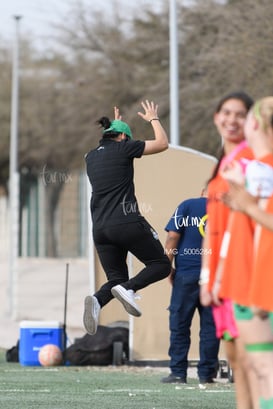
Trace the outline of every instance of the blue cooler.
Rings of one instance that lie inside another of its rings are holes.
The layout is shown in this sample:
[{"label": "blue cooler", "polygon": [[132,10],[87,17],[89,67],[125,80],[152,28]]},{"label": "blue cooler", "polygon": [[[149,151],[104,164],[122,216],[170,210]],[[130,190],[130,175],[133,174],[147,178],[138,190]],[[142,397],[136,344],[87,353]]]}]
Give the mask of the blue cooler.
[{"label": "blue cooler", "polygon": [[57,321],[22,321],[20,324],[20,331],[19,354],[19,361],[21,365],[26,366],[40,366],[38,355],[41,347],[47,344],[53,344],[58,346],[63,351],[63,342],[64,338],[63,331],[63,327],[61,323]]}]

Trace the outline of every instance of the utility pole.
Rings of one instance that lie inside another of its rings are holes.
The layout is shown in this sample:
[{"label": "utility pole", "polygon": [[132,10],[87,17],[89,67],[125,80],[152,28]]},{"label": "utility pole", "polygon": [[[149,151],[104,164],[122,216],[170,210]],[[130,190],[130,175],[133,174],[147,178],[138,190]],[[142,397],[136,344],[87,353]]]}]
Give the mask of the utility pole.
[{"label": "utility pole", "polygon": [[169,78],[170,88],[170,140],[171,144],[175,145],[179,145],[180,140],[179,133],[179,68],[178,47],[177,24],[177,7],[176,0],[169,0],[169,38],[170,60]]},{"label": "utility pole", "polygon": [[15,24],[15,37],[13,53],[12,86],[11,113],[10,142],[10,154],[9,177],[9,224],[10,228],[9,275],[9,315],[14,319],[16,315],[17,279],[17,261],[19,253],[19,242],[18,238],[19,232],[19,201],[20,191],[19,187],[20,183],[18,169],[18,132],[19,80],[19,24],[21,16],[18,15],[14,16]]}]

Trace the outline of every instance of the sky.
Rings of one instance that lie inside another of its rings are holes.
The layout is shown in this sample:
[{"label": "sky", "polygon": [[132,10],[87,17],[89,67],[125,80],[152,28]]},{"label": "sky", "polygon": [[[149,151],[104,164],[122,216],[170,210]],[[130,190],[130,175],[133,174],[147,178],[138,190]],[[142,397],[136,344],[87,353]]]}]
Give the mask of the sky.
[{"label": "sky", "polygon": [[[0,36],[6,40],[12,40],[15,35],[15,20],[14,16],[19,15],[23,17],[20,20],[20,33],[24,33],[33,35],[38,43],[47,42],[52,30],[52,24],[56,23],[64,18],[71,9],[71,3],[75,3],[76,0],[0,0]],[[110,13],[113,7],[121,7],[124,12],[128,15],[138,6],[138,9],[144,5],[150,5],[159,9],[163,0],[140,0],[133,2],[126,0],[79,0],[85,5],[92,7],[96,10],[104,10]]]}]

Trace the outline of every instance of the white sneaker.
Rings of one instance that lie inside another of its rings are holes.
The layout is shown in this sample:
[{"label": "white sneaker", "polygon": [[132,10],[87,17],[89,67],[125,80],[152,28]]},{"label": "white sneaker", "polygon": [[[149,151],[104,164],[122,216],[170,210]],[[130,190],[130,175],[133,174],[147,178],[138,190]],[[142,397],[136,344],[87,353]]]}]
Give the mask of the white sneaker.
[{"label": "white sneaker", "polygon": [[130,314],[137,317],[141,316],[141,312],[138,306],[135,302],[135,300],[136,296],[134,291],[132,290],[127,290],[123,287],[121,285],[117,285],[113,287],[112,287],[111,291],[113,296],[120,301],[123,305],[126,311]]},{"label": "white sneaker", "polygon": [[88,334],[93,335],[97,332],[97,330],[99,315],[101,308],[100,304],[95,296],[87,296],[85,299],[83,322],[85,328]]}]

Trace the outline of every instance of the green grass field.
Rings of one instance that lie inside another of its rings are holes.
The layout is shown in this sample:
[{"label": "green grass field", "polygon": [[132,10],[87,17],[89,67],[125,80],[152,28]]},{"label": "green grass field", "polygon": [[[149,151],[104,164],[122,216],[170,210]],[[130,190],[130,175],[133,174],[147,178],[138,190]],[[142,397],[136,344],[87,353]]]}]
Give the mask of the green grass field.
[{"label": "green grass field", "polygon": [[158,368],[135,368],[131,366],[105,367],[62,367],[50,368],[22,366],[16,363],[6,363],[5,354],[3,349],[0,353],[0,409],[143,409],[235,409],[234,384],[218,382],[200,390],[197,379],[188,379],[188,385],[167,385],[160,382],[161,377],[168,373],[168,367],[164,373]]}]

